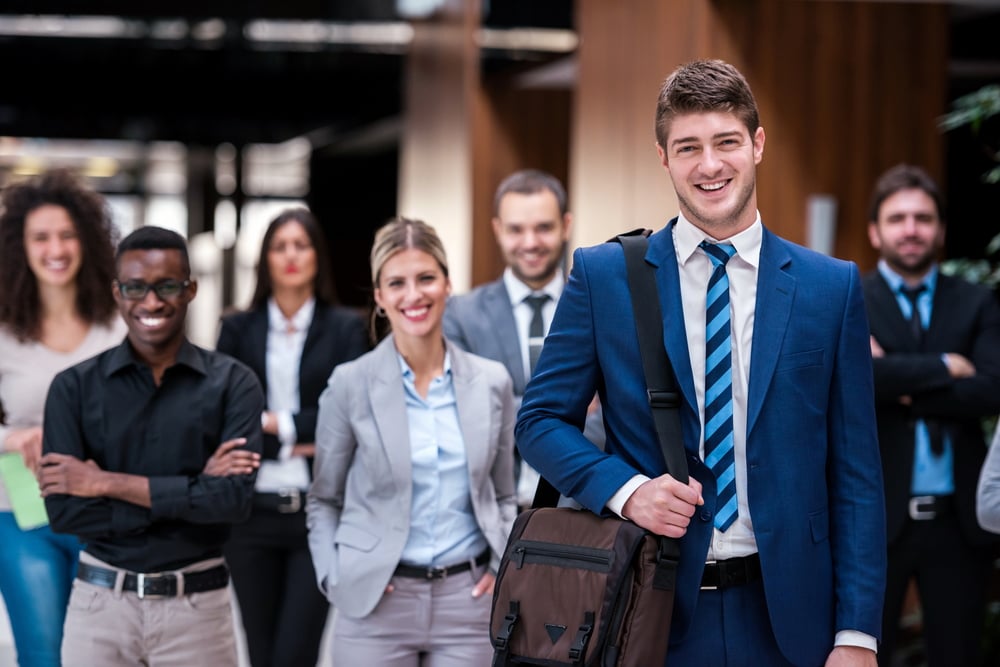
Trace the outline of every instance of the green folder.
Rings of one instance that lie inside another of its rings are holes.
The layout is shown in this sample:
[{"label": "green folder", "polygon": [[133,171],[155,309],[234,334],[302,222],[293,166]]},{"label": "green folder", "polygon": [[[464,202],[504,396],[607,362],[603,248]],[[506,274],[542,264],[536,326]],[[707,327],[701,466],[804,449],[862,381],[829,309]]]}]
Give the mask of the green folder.
[{"label": "green folder", "polygon": [[26,468],[19,453],[9,453],[0,455],[0,474],[10,501],[16,523],[23,530],[28,530],[48,524],[48,519],[45,507],[36,478],[32,472]]}]

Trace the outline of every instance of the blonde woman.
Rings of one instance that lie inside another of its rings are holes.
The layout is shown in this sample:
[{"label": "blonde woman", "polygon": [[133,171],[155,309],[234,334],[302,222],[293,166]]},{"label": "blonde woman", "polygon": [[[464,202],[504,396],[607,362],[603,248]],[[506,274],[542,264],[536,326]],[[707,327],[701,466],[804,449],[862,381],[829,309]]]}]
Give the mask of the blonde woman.
[{"label": "blonde woman", "polygon": [[377,231],[370,257],[377,316],[385,318],[392,332],[372,351],[335,369],[319,403],[315,471],[307,502],[309,541],[320,587],[337,609],[333,638],[333,664],[391,667],[467,667],[490,664],[492,653],[488,630],[494,575],[516,512],[513,478],[513,428],[515,419],[511,380],[502,364],[466,353],[444,338],[441,320],[451,288],[443,245],[432,227],[420,221],[397,217]]}]

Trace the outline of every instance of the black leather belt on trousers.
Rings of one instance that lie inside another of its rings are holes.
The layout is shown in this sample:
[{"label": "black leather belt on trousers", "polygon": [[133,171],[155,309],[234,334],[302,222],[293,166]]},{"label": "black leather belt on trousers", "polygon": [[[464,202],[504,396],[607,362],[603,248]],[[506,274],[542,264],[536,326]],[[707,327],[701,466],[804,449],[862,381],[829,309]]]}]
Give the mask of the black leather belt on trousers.
[{"label": "black leather belt on trousers", "polygon": [[755,553],[747,556],[717,561],[708,561],[705,566],[700,589],[705,590],[719,590],[760,580],[762,576],[759,555]]},{"label": "black leather belt on trousers", "polygon": [[271,511],[286,514],[293,514],[304,510],[306,492],[296,488],[285,488],[275,492],[258,492],[253,495],[253,507],[258,510]]},{"label": "black leather belt on trousers", "polygon": [[[221,565],[202,571],[160,573],[150,574],[125,572],[122,591],[135,593],[141,598],[179,597],[188,594],[215,590],[227,587],[229,580],[229,573],[226,565]],[[81,562],[78,565],[77,578],[88,583],[115,590],[119,572],[118,570],[100,567]]]},{"label": "black leather belt on trousers", "polygon": [[[416,566],[408,565],[400,563],[396,568],[394,572],[394,576],[431,580],[442,579],[452,575],[467,571],[472,568],[472,564],[468,560],[451,566],[444,567]],[[487,549],[474,560],[475,566],[481,566],[487,564],[490,558],[490,551]]]},{"label": "black leather belt on trousers", "polygon": [[924,495],[911,497],[908,503],[908,512],[910,519],[917,521],[931,520],[943,515],[951,513],[954,507],[952,495]]}]

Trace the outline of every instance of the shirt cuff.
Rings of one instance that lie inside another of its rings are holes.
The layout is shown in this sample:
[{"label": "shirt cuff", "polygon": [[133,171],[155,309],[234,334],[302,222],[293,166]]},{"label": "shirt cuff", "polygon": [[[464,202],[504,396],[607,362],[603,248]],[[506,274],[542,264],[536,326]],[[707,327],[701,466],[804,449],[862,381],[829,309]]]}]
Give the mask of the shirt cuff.
[{"label": "shirt cuff", "polygon": [[638,487],[651,479],[643,474],[637,474],[630,479],[606,502],[606,507],[620,517],[626,519],[622,514],[622,510],[625,503]]},{"label": "shirt cuff", "polygon": [[868,649],[877,653],[877,641],[874,637],[859,631],[851,630],[841,630],[836,633],[834,646],[854,646]]},{"label": "shirt cuff", "polygon": [[275,412],[278,428],[278,439],[281,445],[277,458],[280,461],[286,461],[291,458],[293,449],[297,439],[297,431],[290,411],[283,410]]}]

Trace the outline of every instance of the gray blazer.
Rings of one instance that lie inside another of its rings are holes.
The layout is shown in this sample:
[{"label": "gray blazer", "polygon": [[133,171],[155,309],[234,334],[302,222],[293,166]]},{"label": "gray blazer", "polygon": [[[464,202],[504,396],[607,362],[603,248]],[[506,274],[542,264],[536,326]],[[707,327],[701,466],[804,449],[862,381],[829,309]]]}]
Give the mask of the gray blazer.
[{"label": "gray blazer", "polygon": [[1000,533],[1000,424],[998,424],[978,481],[976,501],[976,512],[979,525],[985,530],[995,533]]},{"label": "gray blazer", "polygon": [[[443,321],[443,328],[446,338],[463,349],[474,354],[501,362],[511,376],[515,398],[515,411],[520,409],[521,402],[527,383],[517,327],[509,295],[502,278],[479,286],[464,294],[449,298]],[[602,407],[587,415],[583,432],[586,438],[602,449],[605,442]]]},{"label": "gray blazer", "polygon": [[[404,386],[394,342],[390,334],[371,352],[336,367],[319,401],[314,478],[306,500],[309,544],[320,589],[342,614],[356,619],[369,615],[380,599],[399,561],[408,536],[412,493],[412,474]],[[474,516],[492,550],[491,565],[495,572],[516,514],[516,501],[513,483],[513,430],[515,419],[510,376],[500,363],[471,355],[446,340],[454,380],[459,422],[465,443]]]}]

